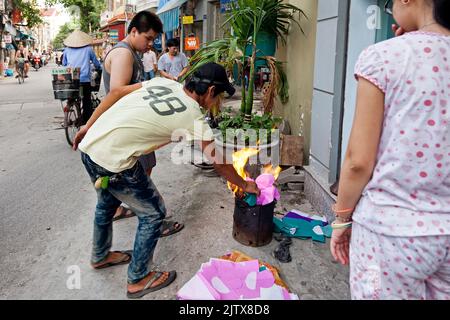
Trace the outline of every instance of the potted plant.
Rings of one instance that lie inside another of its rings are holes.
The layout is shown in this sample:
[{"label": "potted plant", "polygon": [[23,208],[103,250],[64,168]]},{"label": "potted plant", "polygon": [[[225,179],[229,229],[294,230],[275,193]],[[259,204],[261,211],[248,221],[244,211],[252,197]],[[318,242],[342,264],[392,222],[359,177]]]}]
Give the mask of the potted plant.
[{"label": "potted plant", "polygon": [[[231,4],[231,9],[223,26],[228,25],[232,28],[232,34],[224,38],[207,43],[190,59],[191,68],[186,77],[192,74],[197,68],[206,63],[213,62],[222,64],[230,74],[237,74],[241,81],[245,78],[246,72],[249,68],[248,81],[248,86],[243,83],[241,91],[241,104],[240,111],[236,116],[228,112],[219,115],[219,127],[223,136],[218,135],[218,146],[223,145],[224,141],[237,143],[236,135],[241,137],[245,147],[249,146],[250,137],[245,132],[251,129],[256,130],[256,141],[272,144],[270,134],[261,133],[259,129],[265,129],[269,130],[275,128],[282,119],[271,116],[275,99],[277,95],[284,104],[288,98],[288,81],[283,69],[283,63],[279,61],[273,56],[276,44],[280,41],[285,44],[291,23],[296,24],[303,33],[299,21],[302,16],[306,17],[305,13],[299,8],[291,4],[287,4],[280,0],[233,0]],[[264,112],[262,116],[253,112],[254,100],[254,90],[256,66],[263,62],[270,70],[270,78],[262,99]],[[274,50],[268,55],[259,49],[260,42],[267,43],[271,38],[274,42]],[[226,133],[230,129],[239,130],[238,132],[234,131],[233,137],[227,140]],[[262,146],[258,143],[257,149]]]},{"label": "potted plant", "polygon": [[[197,68],[206,63],[213,62],[222,64],[230,74],[237,73],[242,82],[249,68],[248,79],[248,85],[242,83],[240,112],[234,115],[226,111],[220,114],[218,126],[220,131],[216,137],[216,154],[222,152],[227,164],[232,159],[235,168],[243,178],[256,178],[261,172],[262,166],[269,166],[271,171],[273,165],[277,166],[272,150],[279,151],[279,139],[271,133],[282,119],[271,116],[275,99],[278,95],[283,103],[288,100],[288,85],[286,76],[283,70],[283,64],[273,56],[278,39],[285,45],[287,36],[291,23],[297,24],[302,31],[299,21],[302,15],[307,17],[301,9],[293,5],[285,3],[281,0],[233,0],[231,4],[231,10],[224,25],[230,25],[232,29],[232,34],[204,45],[190,60],[191,68],[186,77],[193,73]],[[272,219],[275,202],[264,205],[255,205],[255,199],[250,201],[234,186],[229,186],[236,196],[233,236],[238,241],[247,245],[255,246],[264,245],[270,242],[272,233]],[[270,79],[263,96],[264,114],[253,113],[254,99],[254,87],[257,64],[262,62],[270,69]],[[274,49],[268,53],[260,50],[261,43],[269,42],[271,38],[274,42]],[[254,165],[249,169],[248,160],[250,155],[257,160],[250,163]]]},{"label": "potted plant", "polygon": [[270,70],[271,78],[271,86],[264,96],[265,113],[271,113],[274,99],[278,94],[284,102],[288,97],[287,90],[288,86],[282,63],[272,56],[268,55],[261,55],[258,46],[260,37],[263,41],[273,39],[277,45],[279,39],[285,45],[291,23],[295,24],[302,30],[299,21],[302,15],[306,17],[305,13],[299,8],[291,4],[287,4],[280,0],[233,0],[231,4],[231,11],[223,26],[228,25],[232,28],[233,34],[225,38],[210,42],[203,46],[190,60],[191,69],[187,77],[200,66],[208,62],[215,62],[223,64],[231,74],[236,65],[241,79],[245,78],[246,69],[250,68],[248,86],[242,85],[241,112],[246,123],[251,121],[253,107],[256,66],[259,62],[264,61]]}]

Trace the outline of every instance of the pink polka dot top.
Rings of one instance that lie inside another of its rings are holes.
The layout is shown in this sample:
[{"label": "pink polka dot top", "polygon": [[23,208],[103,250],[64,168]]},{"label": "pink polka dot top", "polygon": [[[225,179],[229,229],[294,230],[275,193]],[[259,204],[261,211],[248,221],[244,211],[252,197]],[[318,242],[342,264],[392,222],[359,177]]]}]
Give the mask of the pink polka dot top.
[{"label": "pink polka dot top", "polygon": [[393,236],[415,236],[450,235],[450,60],[450,36],[424,32],[412,32],[371,46],[361,53],[355,68],[355,76],[367,79],[385,93],[385,106],[383,128],[374,172],[354,213],[354,220],[377,233]]}]

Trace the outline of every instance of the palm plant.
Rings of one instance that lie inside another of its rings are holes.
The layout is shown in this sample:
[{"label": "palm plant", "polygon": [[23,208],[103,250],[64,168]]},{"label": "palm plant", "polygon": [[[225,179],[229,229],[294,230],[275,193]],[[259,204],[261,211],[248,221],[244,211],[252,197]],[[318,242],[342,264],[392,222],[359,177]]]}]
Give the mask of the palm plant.
[{"label": "palm plant", "polygon": [[[305,13],[299,8],[291,4],[287,4],[280,0],[234,0],[231,4],[231,11],[224,25],[230,25],[233,31],[233,35],[226,38],[213,41],[202,47],[191,59],[191,69],[187,76],[194,72],[200,66],[208,62],[215,62],[220,63],[226,67],[228,71],[232,72],[233,66],[237,66],[242,80],[246,69],[250,65],[250,72],[248,90],[243,84],[242,91],[241,111],[247,123],[251,120],[254,98],[254,91],[256,64],[257,60],[265,60],[271,71],[271,83],[264,98],[265,112],[270,111],[276,95],[280,95],[283,101],[287,98],[287,81],[281,63],[271,56],[257,57],[257,45],[258,37],[264,32],[274,36],[284,44],[286,44],[286,39],[291,23],[295,23],[303,33],[299,21],[302,15],[306,17]],[[246,55],[247,48],[251,48],[251,56]]]}]

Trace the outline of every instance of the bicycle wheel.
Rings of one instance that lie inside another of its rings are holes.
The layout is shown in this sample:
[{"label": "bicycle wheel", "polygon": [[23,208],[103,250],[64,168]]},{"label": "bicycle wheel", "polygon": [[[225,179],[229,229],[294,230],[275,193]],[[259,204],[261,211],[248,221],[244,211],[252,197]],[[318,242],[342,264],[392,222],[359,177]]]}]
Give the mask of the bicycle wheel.
[{"label": "bicycle wheel", "polygon": [[69,102],[64,109],[64,126],[66,139],[70,146],[73,146],[74,137],[80,129],[82,120],[81,117],[80,107],[78,103],[74,102]]}]

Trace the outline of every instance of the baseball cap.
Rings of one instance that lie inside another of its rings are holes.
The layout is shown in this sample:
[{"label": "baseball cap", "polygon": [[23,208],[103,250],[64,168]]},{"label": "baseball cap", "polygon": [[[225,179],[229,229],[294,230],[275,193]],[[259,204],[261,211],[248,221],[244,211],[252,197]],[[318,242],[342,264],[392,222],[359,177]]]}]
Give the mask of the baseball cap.
[{"label": "baseball cap", "polygon": [[190,81],[198,83],[205,83],[209,85],[214,85],[219,91],[219,93],[223,92],[227,92],[231,97],[235,92],[235,88],[231,84],[228,79],[226,71],[224,67],[216,63],[211,62],[203,65],[198,68],[194,73]]}]

